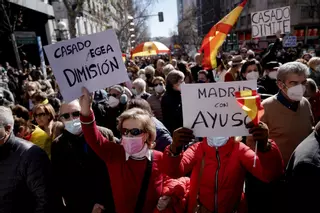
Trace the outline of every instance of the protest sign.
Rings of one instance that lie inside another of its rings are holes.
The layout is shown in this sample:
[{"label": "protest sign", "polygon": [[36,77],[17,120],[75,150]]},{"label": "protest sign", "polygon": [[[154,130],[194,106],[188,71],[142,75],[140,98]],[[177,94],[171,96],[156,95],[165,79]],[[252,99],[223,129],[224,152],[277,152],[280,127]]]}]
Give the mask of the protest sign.
[{"label": "protest sign", "polygon": [[71,101],[81,96],[81,88],[86,87],[91,92],[117,84],[129,81],[129,79],[122,59],[122,55],[116,35],[112,29],[106,31],[61,42],[44,47],[47,57],[49,61],[63,97],[65,101]]},{"label": "protest sign", "polygon": [[279,31],[280,30],[282,34],[286,33],[290,33],[291,28],[290,21],[290,6],[279,8],[255,12],[251,13],[252,34],[252,38],[255,38],[275,35],[277,31]]},{"label": "protest sign", "polygon": [[283,39],[283,47],[296,47],[297,45],[297,36],[285,36]]},{"label": "protest sign", "polygon": [[237,81],[235,82],[209,83],[201,84],[188,84],[182,85],[182,91],[181,93],[182,97],[183,119],[184,127],[192,129],[196,137],[219,136],[244,136],[249,135],[248,131],[245,127],[245,124],[251,121],[247,115],[239,106],[235,97],[235,92],[245,90],[257,90],[257,81]]}]

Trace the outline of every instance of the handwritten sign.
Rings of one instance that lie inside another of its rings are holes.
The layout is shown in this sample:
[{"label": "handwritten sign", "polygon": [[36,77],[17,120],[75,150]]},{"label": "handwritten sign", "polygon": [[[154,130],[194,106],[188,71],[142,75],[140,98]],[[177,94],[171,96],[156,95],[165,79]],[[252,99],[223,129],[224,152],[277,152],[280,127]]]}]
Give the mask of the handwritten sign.
[{"label": "handwritten sign", "polygon": [[283,39],[283,47],[296,47],[297,45],[297,36],[285,36]]},{"label": "handwritten sign", "polygon": [[113,30],[107,30],[107,31],[60,42],[52,45],[46,46],[44,48],[52,69],[60,88],[62,95],[66,101],[71,101],[81,96],[81,88],[86,87],[91,92],[117,84],[125,82],[129,80],[122,58],[122,55],[116,35]]},{"label": "handwritten sign", "polygon": [[242,111],[237,102],[235,96],[235,91],[248,90],[257,90],[257,81],[240,81],[238,82],[207,83],[201,84],[188,84],[182,85],[182,98],[183,118],[184,126],[193,130],[196,137],[219,136],[244,136],[249,135],[248,131],[245,127],[245,124],[251,121],[249,117]]},{"label": "handwritten sign", "polygon": [[252,35],[253,38],[255,38],[275,35],[278,30],[280,30],[282,34],[286,33],[290,33],[291,28],[290,21],[290,6],[279,8],[255,12],[251,13]]}]

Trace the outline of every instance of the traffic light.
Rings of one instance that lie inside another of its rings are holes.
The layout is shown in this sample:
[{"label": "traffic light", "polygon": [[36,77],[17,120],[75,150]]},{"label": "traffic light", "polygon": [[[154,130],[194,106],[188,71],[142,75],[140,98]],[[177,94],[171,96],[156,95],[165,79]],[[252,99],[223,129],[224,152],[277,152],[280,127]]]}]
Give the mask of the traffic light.
[{"label": "traffic light", "polygon": [[164,21],[163,12],[158,12],[158,14],[159,22],[163,22]]}]

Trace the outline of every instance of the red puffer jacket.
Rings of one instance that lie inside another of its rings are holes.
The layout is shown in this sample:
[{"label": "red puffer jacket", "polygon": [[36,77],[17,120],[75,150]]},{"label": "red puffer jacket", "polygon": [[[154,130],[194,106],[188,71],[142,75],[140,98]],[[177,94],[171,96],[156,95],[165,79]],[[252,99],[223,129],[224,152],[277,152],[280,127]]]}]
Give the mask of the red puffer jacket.
[{"label": "red puffer jacket", "polygon": [[171,200],[166,209],[162,211],[160,211],[156,208],[154,212],[155,213],[183,213],[186,211],[187,203],[187,199],[189,191],[190,185],[190,179],[187,177],[181,177],[183,178],[175,179],[168,179],[164,181],[163,194],[163,196],[167,196],[171,197]]},{"label": "red puffer jacket", "polygon": [[265,182],[269,182],[279,177],[283,174],[283,163],[281,155],[275,143],[273,141],[271,149],[266,153],[257,152],[256,167],[253,167],[255,153],[243,143],[237,142],[231,137],[225,146],[217,148],[208,146],[206,139],[201,143],[197,143],[188,148],[186,151],[177,157],[172,157],[169,150],[169,145],[166,149],[163,156],[163,171],[173,178],[177,178],[183,176],[188,173],[192,172],[190,180],[190,190],[188,200],[188,212],[192,213],[196,205],[197,189],[199,173],[201,166],[202,157],[204,156],[205,163],[199,189],[199,200],[202,205],[212,212],[229,213],[239,208],[246,172],[249,172],[259,179]]}]

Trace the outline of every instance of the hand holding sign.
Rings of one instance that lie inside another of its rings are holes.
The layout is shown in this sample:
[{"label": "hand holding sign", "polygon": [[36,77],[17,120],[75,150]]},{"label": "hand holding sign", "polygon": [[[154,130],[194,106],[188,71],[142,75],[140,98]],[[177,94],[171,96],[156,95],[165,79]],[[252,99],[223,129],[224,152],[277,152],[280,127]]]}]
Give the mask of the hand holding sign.
[{"label": "hand holding sign", "polygon": [[81,108],[81,114],[84,116],[89,116],[91,113],[91,108],[93,100],[93,96],[91,95],[90,94],[88,90],[86,89],[88,88],[83,87],[82,90],[82,95],[79,100],[79,101]]},{"label": "hand holding sign", "polygon": [[188,144],[195,138],[193,134],[193,131],[187,128],[186,128],[183,127],[178,129],[173,132],[173,142],[171,145],[171,150],[173,153],[174,154],[179,154],[182,150],[183,146]]}]

